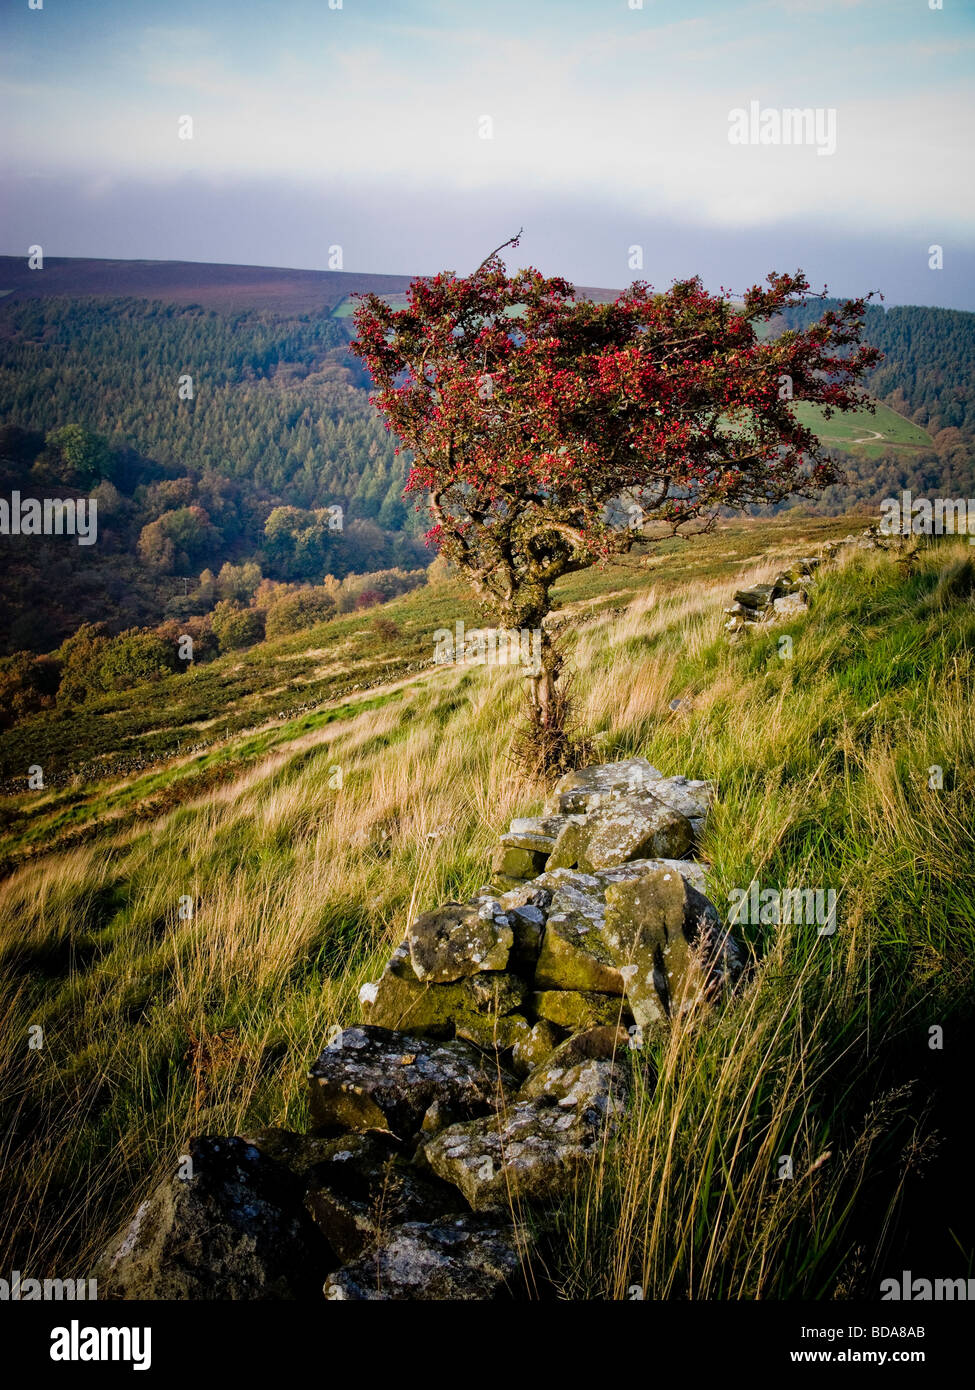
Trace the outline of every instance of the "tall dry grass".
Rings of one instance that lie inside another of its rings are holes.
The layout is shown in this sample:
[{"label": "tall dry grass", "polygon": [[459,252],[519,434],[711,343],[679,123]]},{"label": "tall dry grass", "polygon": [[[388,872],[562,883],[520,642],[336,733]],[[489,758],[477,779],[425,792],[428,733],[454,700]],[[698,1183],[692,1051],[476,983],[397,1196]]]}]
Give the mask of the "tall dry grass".
[{"label": "tall dry grass", "polygon": [[[958,1004],[969,984],[974,918],[971,692],[975,611],[963,579],[944,578],[967,557],[939,545],[908,575],[887,558],[858,557],[822,581],[813,612],[790,625],[796,655],[781,662],[773,635],[757,633],[734,649],[723,639],[721,610],[734,585],[709,575],[669,591],[639,591],[625,613],[577,625],[568,639],[583,730],[607,759],[641,752],[665,772],[714,778],[719,794],[703,846],[716,903],[747,883],[835,886],[841,895],[841,931],[824,945],[796,932],[748,929],[756,967],[740,995],[718,1014],[680,1024],[654,1055],[632,1054],[635,1097],[622,1135],[592,1179],[566,1196],[555,1242],[538,1248],[531,1286],[577,1297],[726,1297],[826,1296],[861,1286],[902,1225],[901,1209],[925,1150],[919,1087],[930,1074],[923,1029],[934,1015],[966,1027]],[[512,816],[535,812],[542,798],[507,755],[523,692],[516,672],[450,669],[408,687],[399,701],[294,738],[237,780],[152,822],[25,865],[0,885],[2,1177],[0,1261],[38,1275],[80,1271],[154,1180],[172,1169],[190,1134],[305,1124],[305,1069],[332,1025],[356,1019],[358,987],[376,974],[414,912],[473,893],[485,880],[491,845]],[[928,791],[927,768],[947,770],[942,793]],[[793,1178],[778,1178],[782,1156],[792,1157]]]}]

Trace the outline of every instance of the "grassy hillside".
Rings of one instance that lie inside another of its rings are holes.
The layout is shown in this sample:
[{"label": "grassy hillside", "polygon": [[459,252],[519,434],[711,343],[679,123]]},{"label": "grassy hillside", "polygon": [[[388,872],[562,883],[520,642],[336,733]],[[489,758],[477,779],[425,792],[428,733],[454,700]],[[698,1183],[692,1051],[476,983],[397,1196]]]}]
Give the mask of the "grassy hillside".
[{"label": "grassy hillside", "polygon": [[[67,825],[79,830],[93,821],[89,811],[120,775],[129,777],[124,800],[137,805],[161,779],[176,795],[210,768],[235,765],[246,755],[238,735],[249,730],[256,757],[272,740],[285,741],[331,719],[335,708],[363,700],[363,689],[399,680],[433,663],[434,631],[445,623],[480,621],[479,609],[460,580],[429,586],[381,606],[381,617],[398,631],[378,631],[369,613],[354,613],[159,680],[148,695],[145,687],[88,699],[83,706],[62,706],[0,732],[0,790],[9,793],[0,830],[0,858],[28,843],[51,844]],[[658,588],[667,589],[704,577],[733,581],[754,553],[759,525],[763,547],[785,543],[795,533],[796,520],[781,516],[756,522],[729,522],[707,540],[666,540],[646,555],[623,564],[569,576],[556,592],[568,610],[613,607],[645,589],[649,570]],[[807,548],[848,532],[850,523],[843,519],[808,519],[801,523]],[[43,767],[48,796],[22,795],[28,767],[35,762]]]},{"label": "grassy hillside", "polygon": [[[575,576],[564,589],[579,716],[605,758],[642,753],[664,772],[715,778],[719,799],[704,842],[713,898],[723,911],[734,886],[833,886],[840,892],[840,930],[829,940],[774,926],[742,929],[756,955],[751,977],[734,1005],[656,1054],[657,1091],[637,1093],[620,1147],[586,1189],[568,1194],[545,1274],[567,1296],[623,1298],[636,1282],[648,1297],[827,1297],[876,1291],[878,1274],[938,1258],[938,1272],[967,1274],[973,1241],[957,1103],[972,1042],[971,993],[975,905],[975,741],[971,721],[975,578],[967,545],[935,543],[912,568],[883,555],[858,555],[824,577],[810,614],[729,647],[721,609],[737,586],[762,579],[848,524],[782,518],[729,528],[644,564]],[[304,1071],[332,1025],[356,1019],[358,989],[402,938],[409,914],[473,892],[485,881],[491,845],[512,816],[535,812],[543,797],[509,762],[505,743],[521,701],[518,673],[481,668],[407,669],[428,652],[432,629],[466,614],[459,589],[422,589],[388,606],[403,635],[385,668],[352,618],[212,665],[204,700],[182,676],[92,713],[142,744],[147,770],[7,799],[7,856],[48,844],[71,815],[84,837],[60,853],[35,853],[0,884],[0,1008],[11,1043],[0,1054],[3,1130],[0,1262],[35,1272],[79,1268],[198,1132],[243,1132],[262,1123],[304,1125]],[[293,699],[291,673],[321,668],[370,689],[330,694],[325,673],[303,688],[318,707],[291,718],[273,715],[272,701]],[[83,734],[44,727],[64,756]],[[177,732],[206,750],[165,757]],[[776,1182],[780,1155],[793,1155],[795,1180]],[[776,638],[793,635],[794,658],[780,661]],[[945,1028],[944,1051],[928,1048],[930,1025]],[[944,768],[943,790],[929,790],[927,769]],[[217,758],[219,782],[193,782]],[[29,1028],[41,1026],[44,1047],[28,1049]]]},{"label": "grassy hillside", "polygon": [[933,448],[933,442],[926,431],[889,407],[878,403],[874,415],[867,412],[837,412],[828,420],[824,419],[821,407],[800,401],[795,408],[795,414],[801,423],[813,429],[821,440],[828,445],[859,456],[870,457],[885,453],[890,447],[903,448]]},{"label": "grassy hillside", "polygon": [[234,314],[244,311],[264,311],[283,316],[328,313],[353,292],[404,292],[411,276],[229,265],[197,262],[119,260],[59,257],[45,257],[43,271],[30,271],[26,257],[0,256],[0,289],[17,300],[53,296],[128,296],[180,305],[201,305],[216,312]]},{"label": "grassy hillside", "polygon": [[[399,308],[406,304],[405,293],[414,275],[251,266],[199,262],[123,260],[45,256],[43,271],[30,270],[26,256],[0,256],[0,298],[10,296],[16,301],[60,296],[83,297],[124,296],[176,305],[198,305],[224,315],[255,311],[285,318],[300,315],[349,316],[354,307],[353,294],[374,292],[388,298]],[[612,299],[619,291],[583,287],[580,292],[601,301]],[[5,329],[0,321],[0,337]]]}]

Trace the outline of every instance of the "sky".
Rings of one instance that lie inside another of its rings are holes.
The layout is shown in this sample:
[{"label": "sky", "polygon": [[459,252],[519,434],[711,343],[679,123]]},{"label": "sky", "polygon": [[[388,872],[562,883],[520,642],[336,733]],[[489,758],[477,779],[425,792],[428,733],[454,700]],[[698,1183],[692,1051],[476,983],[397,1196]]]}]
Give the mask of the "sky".
[{"label": "sky", "polygon": [[[814,287],[845,295],[880,290],[887,301],[975,309],[975,2],[962,0],[725,0],[182,0],[0,1],[0,253],[21,255],[37,243],[46,255],[187,260],[310,268],[346,270],[406,274],[469,270],[522,226],[525,232],[509,266],[530,264],[583,285],[617,287],[642,278],[660,288],[691,274],[736,293],[773,271],[804,269]],[[798,108],[819,114],[802,141],[785,143],[781,112]]]}]

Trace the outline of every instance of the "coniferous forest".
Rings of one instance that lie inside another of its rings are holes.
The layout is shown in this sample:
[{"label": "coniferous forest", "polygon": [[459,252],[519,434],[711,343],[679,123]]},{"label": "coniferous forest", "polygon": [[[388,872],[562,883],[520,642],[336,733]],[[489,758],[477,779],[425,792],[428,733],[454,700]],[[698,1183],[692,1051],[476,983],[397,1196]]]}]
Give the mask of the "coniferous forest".
[{"label": "coniferous forest", "polygon": [[[393,596],[417,584],[432,556],[423,539],[427,512],[402,494],[409,463],[369,403],[369,374],[348,350],[352,320],[328,307],[233,310],[135,297],[15,294],[0,306],[0,490],[40,495],[90,495],[98,503],[98,544],[89,550],[53,537],[8,537],[5,602],[0,623],[0,679],[6,724],[58,701],[131,686],[176,670],[173,639],[181,631],[194,635],[197,661]],[[904,426],[865,447],[847,446],[841,429],[833,452],[845,479],[814,499],[793,504],[823,515],[875,509],[880,498],[909,490],[962,497],[975,494],[971,446],[975,432],[975,315],[954,310],[871,305],[866,310],[866,335],[885,355],[866,383],[875,399],[894,410]],[[812,299],[772,321],[771,333],[802,329],[840,301]],[[870,434],[871,416],[863,416],[851,435]]]},{"label": "coniferous forest", "polygon": [[[51,649],[84,622],[109,621],[117,629],[208,612],[217,597],[250,597],[261,578],[287,584],[319,584],[325,578],[429,563],[418,513],[402,499],[405,465],[369,403],[364,375],[344,349],[349,336],[343,320],[305,316],[289,320],[254,311],[229,317],[205,309],[129,300],[55,298],[9,303],[0,319],[0,396],[4,404],[0,442],[0,486],[8,490],[91,493],[98,501],[99,544],[83,558],[55,538],[11,546],[1,640],[3,651]],[[234,592],[221,594],[212,582],[223,567],[248,565],[249,580],[224,581]]]}]

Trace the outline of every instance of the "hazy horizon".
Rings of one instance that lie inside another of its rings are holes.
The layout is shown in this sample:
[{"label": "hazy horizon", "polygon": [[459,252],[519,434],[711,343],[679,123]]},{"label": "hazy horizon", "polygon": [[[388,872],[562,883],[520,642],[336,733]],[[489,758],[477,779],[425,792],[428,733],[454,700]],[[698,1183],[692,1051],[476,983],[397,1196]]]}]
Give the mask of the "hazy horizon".
[{"label": "hazy horizon", "polygon": [[[0,227],[0,251],[19,256],[38,243],[49,256],[194,262],[409,275],[469,269],[522,225],[525,235],[508,265],[530,264],[583,285],[620,287],[639,277],[659,286],[699,273],[709,288],[739,292],[771,271],[803,269],[814,286],[843,297],[878,289],[886,301],[975,309],[975,181],[972,177],[974,14],[917,0],[755,0],[754,4],[689,0],[675,13],[655,0],[497,2],[488,12],[439,0],[342,0],[342,8],[300,0],[284,9],[254,0],[206,0],[193,6],[104,0],[95,11],[31,10],[26,2],[3,11],[0,108],[11,137],[0,164],[6,196]],[[733,144],[734,111],[810,111],[819,123],[816,139],[775,143],[775,128]],[[930,268],[931,247],[941,247],[942,269]]]}]

